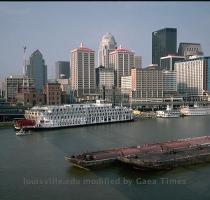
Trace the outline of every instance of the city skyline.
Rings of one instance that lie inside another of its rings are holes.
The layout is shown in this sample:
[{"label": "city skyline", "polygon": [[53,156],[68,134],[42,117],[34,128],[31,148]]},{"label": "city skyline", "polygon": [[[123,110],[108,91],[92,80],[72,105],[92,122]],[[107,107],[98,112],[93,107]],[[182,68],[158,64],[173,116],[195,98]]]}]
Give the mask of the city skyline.
[{"label": "city skyline", "polygon": [[[56,61],[60,60],[69,61],[72,49],[79,47],[80,42],[84,42],[84,46],[94,50],[96,58],[102,36],[109,32],[115,37],[118,47],[121,45],[125,48],[134,51],[136,55],[142,56],[143,64],[143,68],[152,63],[152,32],[166,27],[177,28],[177,47],[180,42],[186,42],[201,43],[205,57],[210,55],[210,39],[208,35],[210,27],[208,25],[208,19],[210,15],[208,6],[210,2],[112,2],[29,2],[20,2],[16,3],[12,2],[0,2],[0,21],[1,25],[0,50],[1,57],[0,64],[2,71],[0,75],[0,79],[4,79],[7,75],[22,74],[23,64],[23,47],[27,46],[26,54],[28,58],[37,48],[41,51],[48,67],[48,78],[54,78],[54,66]],[[96,68],[98,63],[96,59]]]}]

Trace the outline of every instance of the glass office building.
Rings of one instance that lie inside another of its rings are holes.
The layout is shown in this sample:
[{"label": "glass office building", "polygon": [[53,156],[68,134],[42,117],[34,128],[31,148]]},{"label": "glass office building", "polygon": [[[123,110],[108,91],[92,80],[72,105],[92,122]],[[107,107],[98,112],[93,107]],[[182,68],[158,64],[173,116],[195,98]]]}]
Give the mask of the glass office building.
[{"label": "glass office building", "polygon": [[154,64],[158,64],[159,67],[160,65],[160,58],[166,56],[170,54],[172,55],[176,55],[177,47],[177,29],[175,28],[166,28],[159,30],[152,33],[152,63]]}]

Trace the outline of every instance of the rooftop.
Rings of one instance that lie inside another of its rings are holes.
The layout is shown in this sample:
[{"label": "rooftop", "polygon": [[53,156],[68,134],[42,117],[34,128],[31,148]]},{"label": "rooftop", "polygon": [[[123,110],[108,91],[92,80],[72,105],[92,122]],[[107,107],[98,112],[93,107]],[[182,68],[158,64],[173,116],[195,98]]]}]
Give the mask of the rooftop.
[{"label": "rooftop", "polygon": [[84,51],[89,52],[93,52],[95,51],[89,48],[84,47],[83,42],[82,43],[81,41],[80,46],[81,47],[73,49],[72,52],[75,51]]}]

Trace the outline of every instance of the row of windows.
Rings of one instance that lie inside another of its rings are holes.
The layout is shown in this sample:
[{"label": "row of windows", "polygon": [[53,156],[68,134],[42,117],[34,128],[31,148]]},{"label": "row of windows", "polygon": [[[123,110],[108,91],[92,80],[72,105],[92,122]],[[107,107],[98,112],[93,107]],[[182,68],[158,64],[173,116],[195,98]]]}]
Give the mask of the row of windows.
[{"label": "row of windows", "polygon": [[[50,120],[59,120],[72,119],[76,119],[83,120],[88,119],[87,117],[73,116],[74,117],[70,116],[66,116],[62,117],[56,116],[58,117],[49,117]],[[129,113],[124,113],[120,115],[116,115],[112,114],[111,116],[104,115],[106,114],[100,115],[96,115],[98,114],[93,115],[89,115],[89,118],[93,118],[98,117],[98,118],[103,117],[109,117],[116,118],[121,117],[127,115],[129,115]]]},{"label": "row of windows", "polygon": [[[84,115],[85,113],[92,114],[92,115],[95,114],[106,114],[104,113],[111,114],[118,114],[128,112],[127,110],[118,109],[114,110],[110,109],[111,110],[106,109],[100,110],[96,110],[88,109],[90,110],[86,109],[88,110],[76,110],[78,111],[73,110],[67,111],[69,110],[62,110],[64,111],[60,110],[64,113],[62,114],[77,115]],[[30,112],[27,114],[32,115],[41,115],[41,113],[39,112]],[[56,114],[48,113],[47,111],[44,111],[44,114],[48,116],[52,116]],[[59,113],[59,109],[57,109],[57,112],[56,111],[52,111],[57,113],[58,114],[61,114]]]},{"label": "row of windows", "polygon": [[[104,116],[98,117],[100,116],[94,116],[90,118],[67,118],[71,120],[66,120],[64,119],[60,122],[72,122],[74,123],[79,122],[90,121],[101,120],[105,120],[105,121],[109,119],[109,120],[114,119],[130,119],[131,117],[131,115],[122,115],[118,116],[112,116],[106,117],[108,116]],[[56,118],[55,119],[56,121]]]}]

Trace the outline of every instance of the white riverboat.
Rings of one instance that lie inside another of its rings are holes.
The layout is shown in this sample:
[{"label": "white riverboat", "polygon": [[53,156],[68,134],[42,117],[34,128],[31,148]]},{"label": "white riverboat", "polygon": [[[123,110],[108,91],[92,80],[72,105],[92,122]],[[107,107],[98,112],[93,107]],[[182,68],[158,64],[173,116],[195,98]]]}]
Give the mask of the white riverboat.
[{"label": "white riverboat", "polygon": [[[121,106],[112,106],[112,104],[102,103],[98,100],[96,103],[88,104],[74,104],[55,106],[36,106],[30,109],[25,111],[25,119],[20,121],[15,122],[15,129],[20,129],[26,127],[30,129],[45,129],[56,128],[69,127],[86,125],[107,123],[118,122],[129,121],[133,120],[132,110],[128,108]],[[29,126],[30,123],[30,128]]]},{"label": "white riverboat", "polygon": [[156,111],[156,116],[160,118],[176,118],[180,117],[180,111],[176,110],[173,109],[173,106],[170,106],[168,104],[166,110],[161,111],[163,110]]},{"label": "white riverboat", "polygon": [[187,116],[199,116],[206,115],[210,115],[210,106],[199,106],[196,104],[192,107],[186,106],[181,108],[180,111],[182,115]]}]

